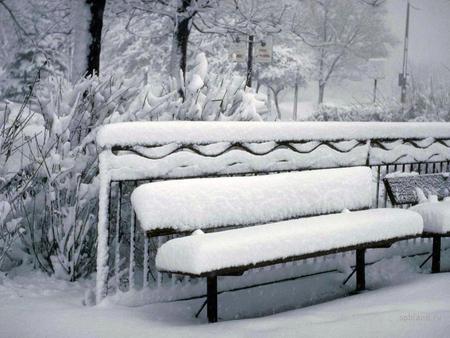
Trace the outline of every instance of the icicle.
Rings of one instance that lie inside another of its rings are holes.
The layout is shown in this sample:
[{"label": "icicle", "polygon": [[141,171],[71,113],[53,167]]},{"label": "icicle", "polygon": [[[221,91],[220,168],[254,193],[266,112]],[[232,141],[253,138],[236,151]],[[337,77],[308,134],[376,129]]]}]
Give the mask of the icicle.
[{"label": "icicle", "polygon": [[[158,270],[157,272],[156,280],[157,282],[157,288],[160,288],[162,284],[162,275]],[[157,244],[158,249],[162,244],[162,239],[161,237],[162,236],[158,237]]]},{"label": "icicle", "polygon": [[144,246],[143,251],[144,251],[143,270],[143,288],[145,288],[149,286],[148,279],[149,271],[148,267],[149,261],[149,251],[148,253],[149,247],[149,240],[147,235],[145,235],[144,238]]},{"label": "icicle", "polygon": [[129,288],[130,290],[134,289],[134,262],[135,256],[134,258],[135,252],[135,247],[134,249],[135,243],[135,214],[133,209],[131,210],[130,229],[130,252],[129,273]]}]

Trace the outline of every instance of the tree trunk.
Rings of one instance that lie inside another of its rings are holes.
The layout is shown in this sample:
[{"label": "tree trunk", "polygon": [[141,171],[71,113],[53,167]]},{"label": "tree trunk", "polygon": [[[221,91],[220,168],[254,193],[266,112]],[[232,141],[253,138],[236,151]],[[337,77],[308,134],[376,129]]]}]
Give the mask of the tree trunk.
[{"label": "tree trunk", "polygon": [[101,37],[103,22],[103,14],[106,0],[71,0],[72,36],[73,41],[71,57],[71,77],[73,82],[78,81],[81,77],[95,74],[99,75],[101,44]]},{"label": "tree trunk", "polygon": [[248,46],[247,65],[246,84],[247,87],[252,87],[253,67],[253,48],[254,36],[249,34],[248,39]]},{"label": "tree trunk", "polygon": [[170,70],[172,78],[176,79],[179,95],[184,99],[185,95],[184,90],[184,83],[186,72],[187,56],[188,44],[190,32],[190,24],[192,17],[187,14],[187,9],[191,4],[191,0],[182,0],[179,5],[177,12],[178,12],[176,25],[174,31],[173,36],[172,51],[170,63]]},{"label": "tree trunk", "polygon": [[279,101],[278,97],[280,92],[278,91],[276,91],[272,90],[274,95],[274,100],[277,113],[277,116],[280,121],[281,119],[281,111],[279,105]]},{"label": "tree trunk", "polygon": [[89,77],[89,75],[98,75],[100,68],[101,39],[103,23],[103,16],[106,0],[86,0],[86,4],[90,6],[91,19],[89,26],[89,34],[91,38],[90,43],[88,48],[87,63],[87,69],[86,73]]},{"label": "tree trunk", "polygon": [[319,83],[319,92],[318,103],[321,104],[323,103],[324,97],[325,88],[326,84],[324,83]]}]

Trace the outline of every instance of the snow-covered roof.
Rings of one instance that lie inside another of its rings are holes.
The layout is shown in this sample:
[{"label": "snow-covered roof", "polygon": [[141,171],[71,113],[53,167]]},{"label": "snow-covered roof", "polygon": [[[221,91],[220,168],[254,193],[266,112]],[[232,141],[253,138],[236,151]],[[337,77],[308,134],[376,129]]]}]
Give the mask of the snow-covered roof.
[{"label": "snow-covered roof", "polygon": [[450,138],[450,123],[432,122],[421,123],[409,122],[400,122],[396,123],[388,122],[206,122],[172,121],[170,122],[129,122],[106,125],[100,129],[97,138],[97,142],[100,147],[109,147],[115,145],[129,146],[138,145],[157,145],[173,143],[204,144],[218,142],[251,142],[313,140],[341,140],[354,139],[358,140],[375,139],[401,139]]}]

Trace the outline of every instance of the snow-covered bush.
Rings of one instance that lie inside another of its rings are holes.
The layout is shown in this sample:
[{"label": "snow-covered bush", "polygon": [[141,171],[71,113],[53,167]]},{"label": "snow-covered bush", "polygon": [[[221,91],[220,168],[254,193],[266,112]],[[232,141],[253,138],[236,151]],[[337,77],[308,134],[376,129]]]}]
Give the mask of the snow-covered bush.
[{"label": "snow-covered bush", "polygon": [[414,121],[418,122],[437,121],[450,121],[450,97],[446,99],[445,95],[440,97],[438,101],[443,102],[449,99],[449,103],[440,104],[429,96],[423,94],[419,94],[410,101],[412,101],[403,108],[398,102],[378,102],[374,104],[357,104],[345,106],[336,106],[323,104],[318,106],[318,110],[307,119],[313,121],[366,121],[401,122]]},{"label": "snow-covered bush", "polygon": [[[3,170],[9,170],[2,174],[3,180],[0,192],[0,256],[14,245],[14,241],[20,238],[21,249],[36,267],[70,281],[87,275],[95,269],[95,253],[98,198],[98,155],[95,140],[97,129],[104,124],[122,121],[151,120],[260,120],[267,112],[263,96],[244,89],[244,80],[233,76],[209,74],[205,56],[201,53],[197,58],[197,63],[188,74],[184,101],[169,83],[163,89],[163,95],[155,95],[153,86],[145,85],[145,77],[139,82],[135,79],[117,81],[112,77],[99,78],[95,77],[81,79],[75,84],[61,76],[51,75],[36,83],[33,94],[17,111],[21,111],[20,119],[8,118],[0,145],[5,158],[10,160]],[[20,123],[14,120],[29,122],[28,132],[24,133]]]},{"label": "snow-covered bush", "polygon": [[21,167],[25,167],[28,164],[26,147],[29,141],[28,137],[35,132],[33,115],[25,110],[25,106],[21,106],[11,103],[6,103],[0,111],[0,121],[2,121],[0,126],[0,271],[8,266],[13,266],[19,262],[11,256],[11,251],[18,238],[25,232],[21,224],[22,218],[18,210],[18,203],[21,199],[21,195],[26,189],[29,183],[25,177],[19,185],[16,178],[22,176]]},{"label": "snow-covered bush", "polygon": [[188,73],[184,90],[184,100],[177,91],[177,86],[172,82],[157,95],[153,93],[153,85],[148,85],[141,89],[140,93],[130,105],[129,112],[134,120],[148,119],[153,120],[193,120],[246,121],[256,121],[264,119],[270,119],[268,111],[265,103],[266,99],[265,95],[255,93],[251,89],[245,88],[245,79],[232,74],[216,74],[208,72],[208,63],[204,53],[199,53],[196,58],[196,63]]},{"label": "snow-covered bush", "polygon": [[101,82],[96,78],[84,79],[73,85],[61,77],[52,76],[38,84],[34,101],[30,108],[41,117],[44,129],[42,137],[33,139],[30,145],[30,156],[32,160],[29,171],[34,173],[31,184],[33,188],[32,192],[22,197],[21,210],[27,232],[23,239],[25,248],[34,260],[35,265],[50,273],[56,273],[68,279],[73,280],[92,271],[93,249],[96,238],[95,234],[96,210],[96,168],[97,154],[95,145],[92,143],[94,130],[111,114],[122,91],[111,88],[107,82]]},{"label": "snow-covered bush", "polygon": [[399,105],[395,105],[365,104],[359,104],[344,106],[337,106],[321,104],[313,115],[308,118],[308,120],[319,121],[405,121],[404,117],[401,113],[401,108]]}]

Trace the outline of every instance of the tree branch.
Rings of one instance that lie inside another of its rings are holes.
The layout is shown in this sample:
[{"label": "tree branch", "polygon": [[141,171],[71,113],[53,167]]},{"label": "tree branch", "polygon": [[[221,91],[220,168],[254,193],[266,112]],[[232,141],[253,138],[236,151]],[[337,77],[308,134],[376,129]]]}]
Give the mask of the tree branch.
[{"label": "tree branch", "polygon": [[0,4],[8,13],[11,18],[15,24],[19,29],[25,36],[29,36],[30,35],[22,26],[18,21],[15,15],[8,5],[6,4],[4,0],[0,0]]}]

